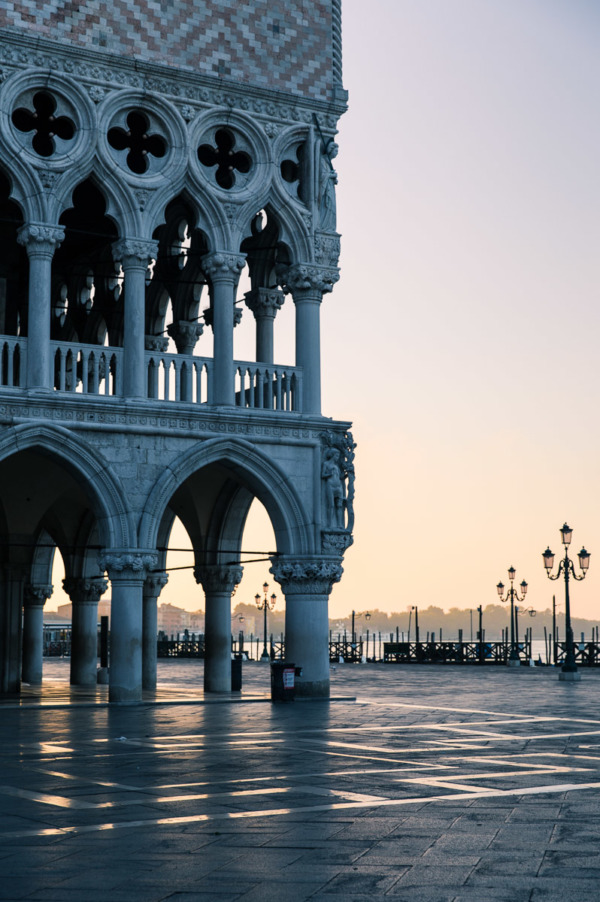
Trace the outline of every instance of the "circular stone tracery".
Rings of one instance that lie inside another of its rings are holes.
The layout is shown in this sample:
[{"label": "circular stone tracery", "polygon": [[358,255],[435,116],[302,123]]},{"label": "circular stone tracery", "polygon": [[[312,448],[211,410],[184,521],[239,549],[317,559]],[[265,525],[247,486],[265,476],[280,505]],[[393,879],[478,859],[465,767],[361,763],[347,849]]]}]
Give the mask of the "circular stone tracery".
[{"label": "circular stone tracery", "polygon": [[215,174],[215,180],[220,187],[226,190],[233,188],[236,182],[236,171],[243,175],[249,174],[252,164],[252,160],[249,154],[240,150],[235,150],[236,138],[229,129],[219,128],[215,133],[215,148],[210,144],[202,144],[198,149],[198,158],[201,164],[208,168],[216,167]]},{"label": "circular stone tracery", "polygon": [[107,135],[109,145],[118,152],[127,150],[126,163],[129,169],[135,174],[142,175],[146,173],[150,166],[149,156],[160,159],[165,156],[167,149],[167,144],[164,138],[157,134],[149,134],[150,124],[148,117],[142,112],[138,110],[133,110],[126,115],[127,129],[117,126],[110,128]]},{"label": "circular stone tracery", "polygon": [[38,91],[33,96],[31,102],[34,111],[24,106],[20,106],[15,109],[11,118],[12,123],[18,131],[26,135],[32,132],[31,145],[35,153],[46,158],[53,156],[59,150],[67,150],[62,145],[69,142],[74,138],[76,130],[75,124],[72,119],[65,115],[55,116],[58,104],[56,98],[47,91]]}]

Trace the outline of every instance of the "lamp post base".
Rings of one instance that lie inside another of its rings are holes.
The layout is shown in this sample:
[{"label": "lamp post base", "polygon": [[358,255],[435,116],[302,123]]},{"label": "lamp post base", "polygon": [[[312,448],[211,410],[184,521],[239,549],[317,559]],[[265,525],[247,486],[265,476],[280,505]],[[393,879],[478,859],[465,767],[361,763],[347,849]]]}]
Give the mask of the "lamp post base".
[{"label": "lamp post base", "polygon": [[576,681],[581,681],[581,675],[579,671],[559,671],[558,677],[560,681],[567,681],[571,682]]},{"label": "lamp post base", "polygon": [[266,662],[270,662],[270,657],[268,653],[267,652],[263,652],[260,658],[260,662],[264,663]]},{"label": "lamp post base", "polygon": [[509,658],[506,664],[510,667],[520,667],[520,660],[517,658]]}]

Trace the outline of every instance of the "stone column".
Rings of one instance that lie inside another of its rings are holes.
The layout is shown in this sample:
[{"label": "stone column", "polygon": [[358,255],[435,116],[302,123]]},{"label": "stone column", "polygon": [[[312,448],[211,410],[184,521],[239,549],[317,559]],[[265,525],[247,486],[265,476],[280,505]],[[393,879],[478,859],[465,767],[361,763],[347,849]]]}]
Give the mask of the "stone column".
[{"label": "stone column", "polygon": [[241,582],[243,571],[242,566],[208,565],[195,569],[194,574],[197,582],[202,584],[205,595],[205,642],[204,687],[205,692],[231,692],[231,595],[237,585]]},{"label": "stone column", "polygon": [[168,581],[168,574],[164,572],[151,572],[144,581],[143,594],[142,650],[142,688],[152,690],[157,687],[157,600]]},{"label": "stone column", "polygon": [[307,697],[329,697],[329,646],[328,599],[333,583],[339,581],[343,572],[340,562],[323,559],[312,559],[282,558],[273,559],[270,571],[281,587],[286,599],[285,632],[285,660],[303,668],[303,675],[296,680],[296,695]]},{"label": "stone column", "polygon": [[33,585],[29,584],[24,587],[22,674],[22,681],[34,686],[42,683],[43,661],[43,613],[45,601],[52,595],[53,585]]},{"label": "stone column", "polygon": [[109,701],[117,703],[134,703],[142,699],[142,643],[143,589],[148,570],[156,566],[157,553],[126,549],[122,550],[105,551],[100,557],[100,567],[108,572],[111,583],[111,621],[109,687]]},{"label": "stone column", "polygon": [[52,372],[53,367],[50,343],[51,313],[51,272],[53,255],[64,238],[64,227],[40,223],[29,223],[21,227],[17,234],[17,241],[26,247],[29,260],[28,327],[27,350],[27,388],[49,390],[53,387]]},{"label": "stone column", "polygon": [[285,292],[292,294],[296,312],[296,366],[301,367],[303,371],[303,413],[320,415],[321,411],[320,340],[320,306],[323,294],[332,290],[333,285],[339,277],[338,269],[308,264],[293,264],[283,273],[282,284]]},{"label": "stone column", "polygon": [[147,378],[145,364],[145,316],[146,276],[149,263],[157,255],[158,245],[156,241],[130,238],[123,238],[112,245],[114,260],[122,264],[124,273],[123,380],[123,389],[125,398],[146,398],[147,386]]},{"label": "stone column", "polygon": [[276,288],[255,288],[245,294],[245,304],[253,312],[256,322],[256,361],[260,363],[274,364],[274,323],[275,317],[285,300],[285,296],[281,290]]},{"label": "stone column", "polygon": [[18,566],[5,565],[2,569],[0,587],[1,591],[0,604],[0,693],[16,693],[20,691],[21,677],[22,617],[22,611],[26,570]]},{"label": "stone column", "polygon": [[212,403],[219,406],[234,405],[233,337],[235,293],[240,275],[245,262],[245,255],[234,254],[225,252],[214,252],[202,257],[202,268],[206,276],[210,279],[213,333],[214,338]]},{"label": "stone column", "polygon": [[84,686],[95,686],[97,682],[98,652],[98,601],[109,585],[104,576],[95,578],[67,578],[63,580],[63,586],[72,603],[72,619],[70,677],[70,684]]}]

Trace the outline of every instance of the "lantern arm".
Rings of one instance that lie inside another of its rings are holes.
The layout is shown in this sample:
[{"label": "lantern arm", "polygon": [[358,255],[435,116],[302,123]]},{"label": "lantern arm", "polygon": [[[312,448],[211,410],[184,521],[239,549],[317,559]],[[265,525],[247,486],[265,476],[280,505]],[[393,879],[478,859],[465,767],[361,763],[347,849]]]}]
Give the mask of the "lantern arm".
[{"label": "lantern arm", "polygon": [[574,568],[574,564],[569,558],[569,566],[570,572],[573,578],[577,581],[582,581],[587,576],[586,571],[582,571],[580,576],[577,575]]},{"label": "lantern arm", "polygon": [[[558,570],[556,574],[552,575],[549,570],[546,571],[547,575],[550,580],[556,580],[565,572],[564,567],[565,563],[565,559],[560,561]],[[570,560],[567,562],[571,563]]]}]

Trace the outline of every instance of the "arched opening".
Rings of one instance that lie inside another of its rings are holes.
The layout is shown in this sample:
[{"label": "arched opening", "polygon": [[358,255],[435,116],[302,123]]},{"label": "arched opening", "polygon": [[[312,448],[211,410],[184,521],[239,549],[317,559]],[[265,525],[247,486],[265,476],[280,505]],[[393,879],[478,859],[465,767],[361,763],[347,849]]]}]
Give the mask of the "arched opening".
[{"label": "arched opening", "polygon": [[123,340],[122,272],[113,260],[112,247],[118,236],[116,225],[106,214],[107,205],[104,196],[92,179],[87,179],[76,187],[73,193],[72,206],[63,213],[58,222],[65,227],[65,238],[55,253],[52,268],[52,313],[51,336],[55,341],[104,345],[107,337],[109,346],[122,346]]},{"label": "arched opening", "polygon": [[[23,225],[23,216],[17,204],[10,199],[10,181],[0,169],[0,335],[11,336],[27,335],[28,265],[26,249],[16,241],[18,229]],[[2,384],[12,384],[4,379]]]}]

